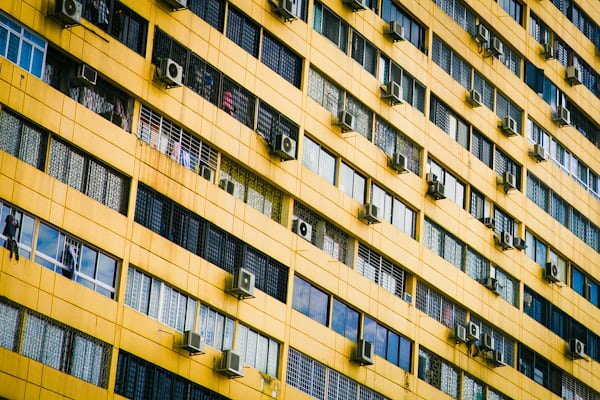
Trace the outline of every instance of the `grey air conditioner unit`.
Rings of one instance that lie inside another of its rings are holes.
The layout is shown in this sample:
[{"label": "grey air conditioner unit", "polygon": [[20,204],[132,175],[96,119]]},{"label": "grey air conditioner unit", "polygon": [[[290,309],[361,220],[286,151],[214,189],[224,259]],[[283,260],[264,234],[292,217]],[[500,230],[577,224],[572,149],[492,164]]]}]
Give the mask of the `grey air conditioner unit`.
[{"label": "grey air conditioner unit", "polygon": [[431,173],[426,173],[425,178],[426,182],[429,184],[433,183],[439,180],[436,174],[429,172]]},{"label": "grey air conditioner unit", "polygon": [[200,169],[200,175],[205,179],[212,183],[214,179],[214,171],[209,167],[205,165],[202,165]]},{"label": "grey air conditioner unit", "polygon": [[481,93],[475,89],[471,89],[473,90],[470,90],[467,98],[468,103],[473,107],[478,107],[483,105],[483,102]]},{"label": "grey air conditioner unit", "polygon": [[404,33],[404,26],[402,25],[397,21],[393,20],[388,23],[386,32],[385,32],[388,37],[394,42],[401,41],[405,40]]},{"label": "grey air conditioner unit", "polygon": [[311,242],[312,238],[312,226],[307,222],[299,218],[297,218],[293,220],[292,226],[293,232],[300,236],[302,238],[310,242]]},{"label": "grey air conditioner unit", "polygon": [[491,357],[491,362],[494,367],[499,367],[506,366],[506,364],[504,360],[504,355],[502,352],[494,350]]},{"label": "grey air conditioner unit", "polygon": [[233,195],[235,190],[235,186],[234,182],[226,178],[220,179],[219,186],[219,187],[224,190],[228,192],[229,194]]},{"label": "grey air conditioner unit", "polygon": [[502,41],[496,37],[493,37],[490,43],[490,45],[487,51],[491,56],[499,57],[503,55],[504,54]]},{"label": "grey air conditioner unit", "polygon": [[351,8],[353,12],[356,11],[360,11],[365,10],[367,9],[366,0],[342,0],[343,4]]},{"label": "grey air conditioner unit", "polygon": [[543,45],[542,55],[546,60],[551,59],[553,59],[555,56],[554,48],[551,44],[547,43]]},{"label": "grey air conditioner unit", "polygon": [[513,247],[513,237],[511,233],[503,231],[498,235],[495,238],[497,244],[504,250],[512,249]]},{"label": "grey air conditioner unit", "polygon": [[466,326],[466,336],[468,341],[475,341],[479,340],[480,336],[480,329],[479,325],[474,322],[470,321]]},{"label": "grey air conditioner unit", "polygon": [[474,36],[475,41],[480,45],[484,45],[489,42],[489,40],[490,36],[489,31],[482,23],[478,24],[476,29],[476,33]]},{"label": "grey air conditioner unit", "polygon": [[371,203],[366,203],[361,206],[359,210],[359,219],[363,220],[368,224],[378,223],[382,220],[379,214],[379,210],[377,206]]},{"label": "grey air conditioner unit", "polygon": [[78,65],[77,71],[75,77],[72,82],[74,86],[79,86],[96,85],[97,77],[97,71],[85,64]]},{"label": "grey air conditioner unit", "polygon": [[569,339],[568,348],[568,354],[570,358],[574,360],[577,359],[584,359],[585,357],[585,346],[583,342],[578,339],[574,338],[570,338],[572,339]]},{"label": "grey air conditioner unit", "polygon": [[364,339],[359,339],[352,357],[351,360],[360,364],[361,365],[372,365],[374,362],[374,347],[372,343]]},{"label": "grey air conditioner unit", "polygon": [[354,131],[354,116],[349,112],[344,109],[340,111],[338,115],[333,117],[333,124],[339,126],[343,132],[347,132]]},{"label": "grey air conditioner unit", "polygon": [[240,355],[229,349],[223,351],[219,366],[214,370],[217,372],[226,376],[230,378],[239,378],[244,376],[243,369],[243,363]]},{"label": "grey air conditioner unit", "polygon": [[407,159],[403,154],[399,152],[395,152],[389,160],[389,163],[388,163],[391,168],[399,173],[406,173],[408,172],[407,163]]},{"label": "grey air conditioner unit", "polygon": [[487,288],[496,294],[500,294],[499,289],[500,289],[498,280],[496,278],[492,277],[487,277],[482,280],[482,284]]},{"label": "grey air conditioner unit", "polygon": [[80,24],[82,13],[82,3],[77,0],[55,0],[54,9],[51,13],[52,17],[61,22],[66,26]]},{"label": "grey air conditioner unit", "polygon": [[173,11],[181,10],[187,8],[187,4],[188,0],[162,0],[164,1],[170,6]]},{"label": "grey air conditioner unit", "polygon": [[546,161],[547,159],[546,151],[542,144],[535,143],[533,147],[529,154],[532,158],[538,162]]},{"label": "grey air conditioner unit", "polygon": [[402,97],[402,86],[398,82],[390,81],[385,83],[385,84],[381,86],[381,97],[389,101],[390,105],[400,104],[403,102]]},{"label": "grey air conditioner unit", "polygon": [[516,120],[509,116],[505,116],[502,120],[501,125],[501,129],[505,136],[511,137],[512,136],[518,135],[517,124]]},{"label": "grey air conditioner unit", "polygon": [[409,292],[404,292],[403,297],[404,301],[408,303],[410,305],[412,305],[413,301],[413,297],[412,294],[408,293]]},{"label": "grey air conditioner unit", "polygon": [[479,342],[479,348],[480,350],[486,352],[495,350],[494,349],[494,339],[492,335],[485,333],[484,333],[480,335]]},{"label": "grey air conditioner unit", "polygon": [[566,80],[568,84],[572,86],[581,84],[582,83],[581,70],[578,66],[574,65],[569,65],[566,69]]},{"label": "grey air conditioner unit", "polygon": [[295,0],[271,0],[272,11],[282,17],[285,22],[297,20]]},{"label": "grey air conditioner unit", "polygon": [[200,354],[204,353],[203,349],[204,343],[200,334],[190,330],[184,332],[182,345],[181,346],[184,350],[188,351],[190,355]]},{"label": "grey air conditioner unit", "polygon": [[558,265],[555,262],[551,261],[547,261],[544,270],[544,278],[550,282],[555,283],[560,281],[560,276],[559,278],[560,273]]},{"label": "grey air conditioner unit", "polygon": [[513,247],[518,250],[521,251],[525,249],[526,247],[525,239],[515,236],[513,238]]},{"label": "grey air conditioner unit", "polygon": [[162,58],[156,70],[156,78],[163,83],[168,87],[177,87],[182,86],[183,78],[183,67],[176,62],[170,58]]},{"label": "grey air conditioner unit", "polygon": [[516,179],[515,175],[514,175],[509,171],[505,171],[499,179],[499,185],[501,185],[506,193],[510,192],[509,191],[517,188]]},{"label": "grey air conditioner unit", "polygon": [[255,278],[254,274],[246,269],[242,268],[235,268],[234,270],[232,283],[231,287],[226,291],[239,299],[253,298],[254,297]]},{"label": "grey air conditioner unit", "polygon": [[566,126],[571,124],[570,117],[570,111],[564,106],[557,106],[557,108],[556,112],[552,115],[552,120],[560,126]]},{"label": "grey air conditioner unit", "polygon": [[281,134],[276,134],[274,144],[272,150],[273,154],[279,157],[283,160],[292,160],[296,159],[296,141],[292,138],[286,134],[280,133]]},{"label": "grey air conditioner unit", "polygon": [[427,194],[431,196],[434,200],[439,200],[444,199],[446,198],[445,193],[445,188],[443,184],[439,181],[435,181],[433,182],[428,184],[428,189]]},{"label": "grey air conditioner unit", "polygon": [[461,324],[456,324],[454,327],[454,334],[453,336],[457,344],[458,343],[466,343],[468,342],[467,335],[467,330],[465,326]]},{"label": "grey air conditioner unit", "polygon": [[487,227],[493,229],[495,226],[495,219],[491,217],[485,217],[481,219],[481,222]]}]

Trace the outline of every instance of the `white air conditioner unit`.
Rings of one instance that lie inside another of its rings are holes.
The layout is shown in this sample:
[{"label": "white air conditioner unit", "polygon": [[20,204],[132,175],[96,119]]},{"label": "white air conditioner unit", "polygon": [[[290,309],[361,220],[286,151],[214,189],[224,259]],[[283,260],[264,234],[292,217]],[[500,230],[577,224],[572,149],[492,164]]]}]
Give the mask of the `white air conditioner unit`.
[{"label": "white air conditioner unit", "polygon": [[272,10],[277,14],[282,17],[284,21],[292,21],[297,19],[295,1],[293,0],[271,0]]},{"label": "white air conditioner unit", "polygon": [[205,165],[202,165],[200,169],[200,175],[205,179],[212,183],[214,179],[214,171],[209,167]]},{"label": "white air conditioner unit", "polygon": [[292,138],[286,134],[280,133],[281,134],[276,134],[274,144],[272,150],[273,154],[279,157],[283,160],[294,160],[296,157],[296,141]]},{"label": "white air conditioner unit", "polygon": [[183,78],[183,67],[176,62],[170,58],[162,58],[156,70],[156,78],[163,83],[168,87],[175,87],[182,86]]},{"label": "white air conditioner unit", "polygon": [[553,114],[552,118],[554,122],[561,126],[566,126],[571,124],[570,117],[570,111],[564,106],[557,106],[557,111]]},{"label": "white air conditioner unit", "polygon": [[184,332],[182,345],[181,348],[188,351],[191,355],[200,354],[204,353],[203,349],[204,343],[200,334],[190,330]]},{"label": "white air conditioner unit", "polygon": [[513,238],[513,247],[520,251],[524,250],[526,247],[525,239],[515,236]]},{"label": "white air conditioner unit", "polygon": [[397,21],[394,20],[389,22],[387,27],[387,31],[385,32],[390,39],[395,42],[405,40],[404,33],[404,26],[402,25]]},{"label": "white air conditioner unit", "polygon": [[82,3],[77,0],[55,0],[54,5],[54,9],[50,13],[52,17],[61,22],[66,26],[80,24],[82,13]]},{"label": "white air conditioner unit", "polygon": [[497,244],[504,250],[510,249],[513,248],[513,237],[511,233],[503,231],[499,235],[495,237],[496,239]]},{"label": "white air conditioner unit", "polygon": [[234,182],[226,178],[220,179],[219,186],[219,187],[224,190],[228,192],[229,194],[233,195],[235,190],[235,186]]},{"label": "white air conditioner unit", "polygon": [[559,282],[560,280],[560,271],[558,266],[555,262],[551,261],[547,261],[544,270],[544,278],[550,282]]},{"label": "white air conditioner unit", "polygon": [[82,64],[78,66],[76,74],[73,80],[73,86],[79,86],[96,85],[97,77],[97,71],[85,64]]},{"label": "white air conditioner unit", "polygon": [[439,181],[435,181],[431,183],[429,183],[428,188],[427,194],[428,194],[434,198],[434,200],[446,199],[445,192],[445,188],[443,184]]},{"label": "white air conditioner unit", "polygon": [[402,86],[397,82],[393,81],[389,81],[382,85],[381,88],[382,93],[381,97],[389,101],[391,105],[394,105],[402,103]]},{"label": "white air conditioner unit", "polygon": [[243,363],[240,355],[229,349],[223,351],[219,366],[215,370],[219,373],[229,377],[230,378],[238,378],[244,376],[243,369]]},{"label": "white air conditioner unit", "polygon": [[436,174],[429,172],[430,173],[426,173],[425,178],[426,182],[429,184],[431,184],[439,180]]},{"label": "white air conditioner unit", "polygon": [[546,60],[551,59],[555,57],[554,47],[550,44],[549,43],[545,43],[543,46],[542,55]]},{"label": "white air conditioner unit", "polygon": [[499,283],[497,279],[493,277],[487,277],[482,280],[482,284],[487,288],[496,294],[499,294]]},{"label": "white air conditioner unit", "polygon": [[404,173],[408,172],[407,163],[407,159],[403,154],[399,152],[395,152],[389,160],[389,166],[393,169],[399,173]]},{"label": "white air conditioner unit", "polygon": [[568,351],[568,355],[569,355],[571,359],[584,359],[585,357],[585,344],[581,341],[580,340],[575,338],[571,338],[570,340],[569,338]]},{"label": "white air conditioner unit", "polygon": [[337,116],[334,116],[333,121],[332,119],[333,124],[339,126],[343,132],[347,132],[354,131],[354,117],[351,113],[344,109],[345,110],[341,110]]},{"label": "white air conditioner unit", "polygon": [[174,11],[183,9],[187,8],[187,1],[189,0],[164,0],[171,8]]},{"label": "white air conditioner unit", "polygon": [[253,298],[254,296],[255,278],[254,274],[246,269],[242,268],[235,268],[233,275],[232,283],[231,287],[226,291],[239,299]]},{"label": "white air conditioner unit", "polygon": [[454,334],[453,336],[457,344],[458,343],[466,343],[468,342],[467,335],[467,330],[465,326],[461,324],[456,324],[454,327]]},{"label": "white air conditioner unit", "polygon": [[293,220],[292,227],[294,233],[295,233],[304,239],[310,242],[311,242],[312,238],[312,226],[307,222],[299,218],[297,218]]},{"label": "white air conditioner unit", "polygon": [[535,144],[534,144],[533,148],[529,153],[530,156],[538,162],[546,161],[547,159],[546,151],[543,145],[537,143]]},{"label": "white air conditioner unit", "polygon": [[349,7],[354,11],[361,11],[367,9],[367,7],[366,0],[343,0],[343,4]]},{"label": "white air conditioner unit", "polygon": [[508,193],[509,191],[517,188],[516,179],[515,175],[514,175],[509,171],[505,171],[500,178],[500,182],[499,180],[500,185],[502,185],[505,192]]},{"label": "white air conditioner unit", "polygon": [[379,210],[377,206],[371,203],[366,203],[361,206],[359,210],[359,219],[364,220],[367,224],[380,223],[381,217],[379,214]]},{"label": "white air conditioner unit", "polygon": [[491,361],[494,367],[499,367],[506,366],[506,364],[504,360],[504,355],[502,352],[498,351],[493,351]]},{"label": "white air conditioner unit", "polygon": [[356,346],[354,353],[351,360],[360,364],[361,365],[372,365],[374,362],[374,347],[372,343],[364,339],[359,339]]},{"label": "white air conditioner unit", "polygon": [[481,93],[475,89],[469,90],[469,94],[467,98],[468,103],[473,107],[478,107],[483,105],[483,102]]},{"label": "white air conditioner unit", "polygon": [[480,329],[479,325],[474,322],[471,321],[467,324],[466,329],[466,336],[468,341],[475,341],[479,340],[480,336]]},{"label": "white air conditioner unit", "polygon": [[487,51],[493,56],[494,56],[498,57],[503,55],[504,54],[503,49],[503,45],[502,41],[498,38],[497,37],[493,37],[491,41],[490,46]]},{"label": "white air conditioner unit", "polygon": [[491,217],[485,217],[481,219],[481,222],[487,227],[493,229],[495,226],[495,219]]},{"label": "white air conditioner unit", "polygon": [[475,41],[480,45],[484,45],[489,42],[489,40],[490,36],[489,31],[482,23],[478,24],[476,29],[476,33],[474,36]]},{"label": "white air conditioner unit", "polygon": [[572,86],[581,84],[582,83],[581,70],[578,66],[574,65],[569,65],[566,69],[566,79],[568,83]]},{"label": "white air conditioner unit", "polygon": [[502,120],[501,127],[502,131],[505,135],[509,137],[513,136],[518,135],[518,131],[517,124],[516,120],[509,116],[505,116]]},{"label": "white air conditioner unit", "polygon": [[480,335],[479,342],[479,348],[480,350],[485,352],[494,350],[494,339],[492,335],[485,333],[484,333]]}]

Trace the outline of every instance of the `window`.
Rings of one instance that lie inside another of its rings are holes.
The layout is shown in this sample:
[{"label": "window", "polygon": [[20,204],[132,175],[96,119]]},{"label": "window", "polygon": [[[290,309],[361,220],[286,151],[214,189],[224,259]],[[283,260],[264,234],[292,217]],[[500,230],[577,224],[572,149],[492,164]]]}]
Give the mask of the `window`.
[{"label": "window", "polygon": [[327,38],[337,47],[346,54],[348,42],[348,24],[320,2],[318,0],[314,2],[314,8],[313,29]]},{"label": "window", "polygon": [[[0,215],[0,223],[4,223],[8,215],[12,213],[17,221],[19,227],[16,232],[15,239],[18,245],[20,257],[31,259],[31,253],[33,245],[34,232],[35,228],[35,222],[34,218],[24,213],[20,210],[4,202],[0,202],[1,206]],[[0,234],[0,245],[4,246],[6,237],[2,234]]]},{"label": "window", "polygon": [[416,174],[417,175],[421,175],[421,147],[411,140],[410,138],[399,131],[391,124],[383,120],[378,115],[375,122],[375,129],[374,136],[375,144],[382,149],[387,156],[390,157],[396,152],[398,152],[405,156],[407,160],[407,169]]},{"label": "window", "polygon": [[481,95],[483,104],[489,109],[493,111],[494,109],[495,99],[494,97],[496,89],[488,80],[484,78],[482,74],[477,71],[474,71],[473,85],[473,89],[477,90]]},{"label": "window", "polygon": [[405,70],[404,70],[387,56],[380,52],[380,57],[378,77],[381,83],[386,83],[390,81],[393,81],[401,85],[402,89],[402,100],[424,113],[425,97],[425,86]]},{"label": "window", "polygon": [[459,393],[459,371],[437,355],[421,347],[418,354],[418,377],[433,386],[455,399],[458,399]]},{"label": "window", "polygon": [[476,380],[467,374],[465,373],[463,377],[463,383],[462,392],[463,400],[477,400],[484,399],[485,387],[482,383]]},{"label": "window", "polygon": [[458,268],[462,270],[463,268],[465,249],[465,244],[453,235],[446,231],[438,225],[427,218],[425,219],[424,236],[424,245],[438,255]]},{"label": "window", "polygon": [[483,219],[490,217],[491,213],[491,202],[481,193],[475,189],[476,188],[471,187],[470,192],[469,213],[478,220],[483,222]]},{"label": "window", "polygon": [[0,149],[41,170],[44,169],[48,137],[47,132],[26,122],[20,117],[12,113],[5,110],[0,110]]},{"label": "window", "polygon": [[222,32],[223,31],[225,12],[225,0],[188,0],[188,8],[195,14],[204,20],[213,27]]},{"label": "window", "polygon": [[278,377],[279,350],[279,343],[272,339],[259,333],[240,323],[238,323],[236,335],[236,350],[241,356],[243,362],[263,373],[273,377]]},{"label": "window", "polygon": [[518,370],[526,376],[534,381],[550,390],[561,397],[562,392],[561,383],[563,372],[555,366],[539,355],[532,350],[521,344],[518,345],[519,363]]},{"label": "window", "polygon": [[258,58],[260,38],[260,26],[255,23],[232,6],[230,6],[228,10],[227,25],[227,37],[233,41],[254,57]]},{"label": "window", "polygon": [[496,96],[496,115],[501,119],[507,116],[511,117],[515,120],[516,124],[516,130],[520,135],[523,130],[522,125],[523,115],[523,111],[505,95],[497,91]]},{"label": "window", "polygon": [[472,35],[475,33],[476,27],[476,15],[467,8],[462,0],[434,0],[434,3],[446,13],[461,27]]},{"label": "window", "polygon": [[499,331],[490,325],[481,320],[477,317],[471,314],[470,318],[470,322],[473,322],[479,326],[481,334],[486,333],[494,338],[494,350],[499,352],[503,354],[504,358],[504,362],[509,366],[514,366],[514,361],[515,357],[514,353],[515,341],[503,333]]},{"label": "window", "polygon": [[357,272],[397,296],[403,299],[403,294],[405,290],[405,282],[406,274],[405,270],[362,243],[359,243],[358,256],[356,266]]},{"label": "window", "polygon": [[406,338],[378,323],[374,320],[364,315],[363,326],[363,338],[374,345],[375,354],[383,358],[406,371],[411,372],[412,347],[412,343]]},{"label": "window", "polygon": [[303,165],[307,167],[333,185],[336,185],[335,175],[336,177],[336,164],[337,162],[336,157],[322,147],[304,134],[303,155],[302,159],[303,161]]},{"label": "window", "polygon": [[42,78],[45,62],[45,58],[47,50],[47,42],[30,30],[1,13],[0,14],[0,57],[5,58],[37,77]]},{"label": "window", "polygon": [[521,3],[515,0],[497,0],[499,5],[518,23],[521,25],[523,24],[522,18],[523,12]]},{"label": "window", "polygon": [[390,223],[400,230],[414,239],[416,238],[416,212],[402,201],[388,193],[383,188],[372,182],[370,201],[377,206],[379,210],[382,210],[383,215],[382,219]]},{"label": "window", "polygon": [[334,331],[352,341],[356,342],[358,338],[359,314],[357,311],[333,297],[333,301],[331,317],[331,327]]},{"label": "window", "polygon": [[411,43],[421,51],[425,53],[426,47],[426,41],[425,37],[426,33],[426,28],[421,25],[417,20],[400,8],[391,0],[383,0],[382,7],[381,18],[387,21],[397,21],[400,25],[404,27],[404,33],[405,39]]},{"label": "window", "polygon": [[468,63],[457,53],[445,43],[436,35],[434,35],[433,44],[433,61],[437,64],[455,80],[463,86],[467,90],[471,90],[471,84],[472,66]]},{"label": "window", "polygon": [[376,76],[377,72],[378,49],[356,31],[352,29],[351,52],[351,57],[361,65],[365,69],[374,76]]},{"label": "window", "polygon": [[372,140],[373,124],[373,112],[362,103],[346,92],[346,110],[354,116],[354,130],[370,141]]},{"label": "window", "polygon": [[494,227],[494,231],[499,234],[503,232],[509,232],[513,237],[518,235],[518,227],[513,218],[505,212],[498,207],[494,207],[494,219],[495,223]]},{"label": "window", "polygon": [[502,41],[503,45],[503,54],[498,57],[499,60],[514,74],[521,79],[521,73],[523,58],[515,52],[513,49],[511,49],[507,42],[498,37]]},{"label": "window", "polygon": [[339,186],[342,191],[353,198],[353,199],[361,204],[365,203],[366,183],[366,178],[358,173],[344,162],[341,162],[340,169],[340,181]]},{"label": "window", "polygon": [[296,87],[300,88],[301,77],[302,73],[302,58],[291,51],[291,50],[272,35],[266,32],[263,32],[262,42],[261,61],[262,62],[289,82]]},{"label": "window", "polygon": [[314,100],[327,109],[332,115],[337,115],[338,111],[342,109],[344,100],[344,91],[334,83],[322,74],[318,72],[310,66],[309,74],[308,95]]},{"label": "window", "polygon": [[263,137],[272,147],[275,142],[275,138],[277,134],[284,134],[289,136],[293,139],[298,140],[299,126],[284,115],[276,110],[261,99],[259,101],[256,129],[257,133]]},{"label": "window", "polygon": [[448,328],[453,329],[456,324],[464,324],[466,321],[466,310],[424,284],[418,280],[416,291],[416,307],[421,311],[448,327]]},{"label": "window", "polygon": [[235,326],[235,321],[219,312],[201,303],[198,319],[198,326],[197,331],[205,339],[205,344],[218,350],[225,350],[233,348],[233,338]]},{"label": "window", "polygon": [[297,276],[294,276],[294,284],[292,306],[294,309],[322,324],[328,327],[329,297],[326,293],[315,287],[303,279]]},{"label": "window", "polygon": [[526,231],[525,237],[526,245],[525,254],[541,266],[544,267],[547,260],[547,246],[542,241],[529,231]]},{"label": "window", "polygon": [[468,149],[470,125],[451,110],[436,97],[432,95],[430,107],[430,120],[452,138],[465,148]]},{"label": "window", "polygon": [[435,176],[437,180],[441,182],[444,186],[444,193],[446,197],[456,203],[459,207],[464,208],[465,206],[465,184],[459,181],[456,177],[430,158],[427,159],[427,171]]}]

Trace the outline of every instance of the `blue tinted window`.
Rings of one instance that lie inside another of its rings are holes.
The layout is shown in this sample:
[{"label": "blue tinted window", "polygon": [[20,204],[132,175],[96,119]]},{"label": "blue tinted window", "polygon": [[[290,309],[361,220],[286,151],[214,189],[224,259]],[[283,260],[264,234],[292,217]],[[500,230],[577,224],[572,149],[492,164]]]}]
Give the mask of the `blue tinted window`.
[{"label": "blue tinted window", "polygon": [[400,353],[399,366],[403,369],[410,372],[411,370],[411,356],[412,350],[411,352],[412,347],[411,343],[408,339],[401,337],[400,340]]},{"label": "blue tinted window", "polygon": [[571,286],[578,294],[583,295],[584,293],[584,284],[585,280],[584,276],[581,271],[575,268],[572,268],[571,285]]},{"label": "blue tinted window", "polygon": [[400,337],[396,334],[390,331],[388,335],[387,348],[387,360],[398,366],[399,344]]}]

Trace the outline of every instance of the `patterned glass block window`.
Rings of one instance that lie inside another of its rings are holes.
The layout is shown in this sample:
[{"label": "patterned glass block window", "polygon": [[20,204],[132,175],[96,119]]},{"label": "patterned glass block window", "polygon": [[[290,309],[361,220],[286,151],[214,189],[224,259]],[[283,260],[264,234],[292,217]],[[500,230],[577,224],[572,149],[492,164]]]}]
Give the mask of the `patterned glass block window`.
[{"label": "patterned glass block window", "polygon": [[0,149],[41,170],[44,170],[48,140],[48,133],[41,129],[30,124],[20,117],[13,113],[2,109],[0,116]]},{"label": "patterned glass block window", "polygon": [[466,321],[466,310],[447,298],[419,281],[417,284],[416,297],[416,308],[440,322],[449,328],[454,329],[455,324],[464,324]]},{"label": "patterned glass block window", "polygon": [[463,270],[466,246],[462,241],[450,233],[437,224],[425,217],[424,238],[423,243],[426,247],[459,269]]},{"label": "patterned glass block window", "polygon": [[372,111],[368,109],[365,105],[349,94],[346,94],[346,111],[347,111],[354,116],[354,130],[370,141],[372,140],[373,126],[373,119],[374,115]]},{"label": "patterned glass block window", "polygon": [[391,261],[379,254],[362,243],[359,243],[358,256],[356,266],[357,272],[399,297],[403,299],[406,272]]},{"label": "patterned glass block window", "polygon": [[230,6],[228,10],[227,25],[227,30],[226,34],[228,38],[232,40],[250,54],[256,58],[258,57],[260,40],[260,26],[232,6]]},{"label": "patterned glass block window", "polygon": [[460,371],[437,355],[423,348],[419,348],[418,359],[418,377],[433,386],[455,399],[459,399],[460,389]]},{"label": "patterned glass block window", "polygon": [[308,93],[310,97],[328,110],[331,114],[336,115],[339,110],[342,109],[344,98],[344,91],[338,86],[311,66],[309,73]]},{"label": "patterned glass block window", "polygon": [[256,124],[256,132],[260,135],[273,147],[278,134],[284,134],[297,141],[299,133],[299,126],[294,122],[283,114],[262,100],[259,100]]},{"label": "patterned glass block window", "polygon": [[376,145],[382,149],[389,158],[396,152],[403,154],[407,161],[407,169],[417,175],[421,175],[421,156],[422,148],[408,137],[399,131],[391,124],[377,116],[375,123],[374,140]]}]

